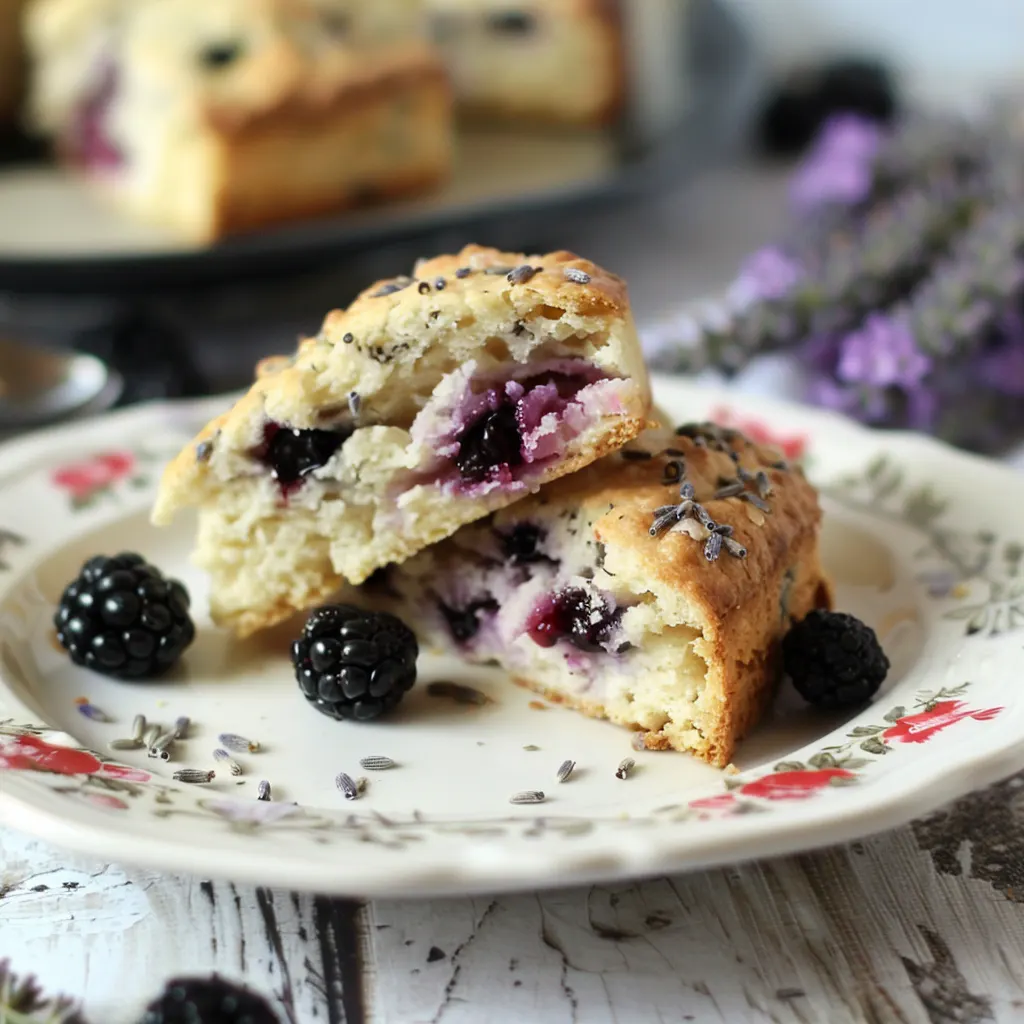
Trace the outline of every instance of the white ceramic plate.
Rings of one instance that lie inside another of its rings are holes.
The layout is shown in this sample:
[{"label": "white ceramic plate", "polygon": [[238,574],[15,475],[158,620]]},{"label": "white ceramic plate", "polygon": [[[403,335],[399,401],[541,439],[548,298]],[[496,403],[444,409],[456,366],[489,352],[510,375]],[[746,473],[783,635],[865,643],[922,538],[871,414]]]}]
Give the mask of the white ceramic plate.
[{"label": "white ceramic plate", "polygon": [[[462,893],[629,877],[731,862],[845,840],[895,824],[1024,767],[1024,477],[921,438],[871,433],[819,411],[711,393],[680,382],[658,382],[661,406],[680,421],[714,416],[775,437],[826,491],[825,558],[838,586],[839,606],[868,620],[883,638],[894,667],[875,703],[852,717],[813,713],[784,691],[770,719],[741,746],[734,773],[720,773],[682,754],[633,751],[629,732],[543,704],[493,671],[421,658],[421,681],[392,720],[368,725],[333,723],[305,705],[289,672],[288,629],[242,644],[212,628],[205,617],[204,580],[188,564],[192,522],[157,532],[146,516],[163,461],[224,401],[141,408],[26,439],[0,451],[0,813],[2,823],[104,859],[267,884],[362,895]],[[79,670],[55,647],[51,624],[54,601],[87,556],[136,548],[168,573],[184,578],[193,593],[199,636],[176,675],[158,683],[127,685]],[[170,764],[109,750],[109,741],[127,735],[137,712],[166,725],[187,714],[195,725]],[[171,781],[175,767],[210,768],[217,734],[227,730],[259,740],[262,751],[238,757],[246,772],[238,779],[221,770],[211,785],[193,788]],[[374,754],[390,755],[400,767],[374,775],[359,801],[346,802],[333,783],[339,771],[360,776],[359,759]],[[442,679],[469,683],[491,699],[483,706],[429,696],[426,683]],[[512,806],[509,795],[530,788],[549,794],[542,805]],[[75,702],[85,697],[112,721],[88,720]],[[555,770],[568,757],[578,762],[570,782],[557,784]],[[620,782],[614,769],[627,755],[636,758],[636,771]],[[272,783],[272,802],[255,800],[260,778]]]}]

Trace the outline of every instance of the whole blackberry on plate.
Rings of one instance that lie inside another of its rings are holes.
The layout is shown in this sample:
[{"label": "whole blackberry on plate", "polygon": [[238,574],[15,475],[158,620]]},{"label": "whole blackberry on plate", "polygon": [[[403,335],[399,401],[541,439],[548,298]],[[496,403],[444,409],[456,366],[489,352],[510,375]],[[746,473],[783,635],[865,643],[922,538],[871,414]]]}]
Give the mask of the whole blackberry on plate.
[{"label": "whole blackberry on plate", "polygon": [[248,989],[236,986],[213,974],[210,978],[177,978],[168,982],[162,994],[148,1006],[138,1024],[281,1024],[265,999]]},{"label": "whole blackberry on plate", "polygon": [[180,581],[164,579],[160,571],[135,553],[123,553],[112,557],[96,556],[84,563],[79,575],[65,588],[54,616],[57,638],[75,664],[108,675],[125,679],[151,678],[160,675],[174,664],[194,639],[195,630],[189,614],[190,598]]},{"label": "whole blackberry on plate", "polygon": [[886,677],[890,663],[873,630],[855,617],[844,613],[815,610],[792,628],[783,640],[782,648],[784,668],[797,690],[808,702],[826,709],[853,707],[866,703],[877,691]]},{"label": "whole blackberry on plate", "polygon": [[292,658],[298,683],[306,699],[323,713],[337,719],[371,720],[379,717],[397,705],[416,680],[417,641],[411,630],[397,618],[386,613],[367,611],[347,605],[332,605],[317,609],[310,614],[301,637],[292,644]]}]

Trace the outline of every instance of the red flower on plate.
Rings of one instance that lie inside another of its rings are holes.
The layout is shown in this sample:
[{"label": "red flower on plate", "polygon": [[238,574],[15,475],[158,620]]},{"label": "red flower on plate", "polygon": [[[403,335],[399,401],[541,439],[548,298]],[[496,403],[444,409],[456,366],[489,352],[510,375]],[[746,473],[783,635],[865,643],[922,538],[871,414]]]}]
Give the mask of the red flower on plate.
[{"label": "red flower on plate", "polygon": [[149,773],[140,769],[104,762],[94,774],[107,778],[128,782],[142,783],[149,782],[152,777]]},{"label": "red flower on plate", "polygon": [[825,768],[817,770],[794,770],[773,773],[747,783],[740,787],[739,792],[745,795],[775,800],[806,799],[819,790],[829,786],[854,781],[857,777],[853,772],[840,768]]},{"label": "red flower on plate", "polygon": [[91,804],[104,809],[123,810],[128,810],[129,806],[125,801],[117,797],[107,793],[102,793],[88,792],[82,794],[82,798]]},{"label": "red flower on plate", "polygon": [[979,721],[986,721],[996,717],[1004,707],[992,707],[984,709],[970,709],[964,701],[949,700],[936,703],[931,709],[921,713],[902,717],[881,735],[883,739],[908,743],[923,743],[936,733],[967,718]]},{"label": "red flower on plate", "polygon": [[714,796],[696,799],[689,802],[689,806],[694,809],[701,810],[723,810],[731,808],[736,802],[735,798],[732,794],[726,793]]},{"label": "red flower on plate", "polygon": [[83,503],[99,491],[106,489],[129,475],[135,467],[135,458],[131,453],[121,451],[97,454],[81,461],[57,469],[51,477],[55,486],[69,493],[75,502]]},{"label": "red flower on plate", "polygon": [[739,430],[757,444],[779,448],[788,460],[799,461],[806,452],[808,436],[801,434],[783,434],[773,429],[762,421],[738,416],[729,407],[721,406],[712,411],[709,418],[712,422]]},{"label": "red flower on plate", "polygon": [[14,736],[0,736],[0,769],[20,771],[42,771],[65,775],[96,775],[123,781],[148,782],[152,776],[143,771],[118,765],[102,763],[95,755],[87,751],[50,744],[34,735],[21,734]]}]

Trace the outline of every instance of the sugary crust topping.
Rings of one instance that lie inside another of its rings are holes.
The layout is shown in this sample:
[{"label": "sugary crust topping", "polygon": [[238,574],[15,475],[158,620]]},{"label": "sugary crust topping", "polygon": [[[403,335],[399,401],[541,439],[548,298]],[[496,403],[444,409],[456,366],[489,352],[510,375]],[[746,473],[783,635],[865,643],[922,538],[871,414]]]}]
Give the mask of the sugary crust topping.
[{"label": "sugary crust topping", "polygon": [[[211,441],[216,448],[244,452],[259,443],[264,423],[270,420],[301,429],[331,427],[333,422],[351,422],[353,401],[368,423],[383,422],[406,426],[441,379],[457,368],[485,358],[492,367],[527,363],[547,331],[560,327],[560,354],[607,361],[612,374],[636,378],[639,392],[647,396],[647,382],[631,322],[625,283],[592,263],[565,251],[536,257],[470,246],[458,254],[420,262],[413,277],[374,284],[345,309],[329,313],[318,336],[302,341],[293,357],[273,357],[258,364],[256,382],[231,410],[209,423],[167,468],[155,516],[163,522],[177,505],[201,503],[209,497],[204,488],[216,486],[218,457],[197,459],[197,447]],[[496,355],[487,348],[492,338],[510,330],[508,345]]]},{"label": "sugary crust topping", "polygon": [[348,332],[362,335],[407,309],[422,309],[424,295],[434,294],[438,302],[452,303],[460,298],[471,308],[477,296],[492,306],[502,302],[515,309],[549,307],[553,319],[566,311],[582,316],[623,316],[629,307],[625,281],[567,250],[540,256],[506,252],[471,244],[458,253],[419,261],[412,276],[378,281],[365,290],[346,311],[336,310],[326,317],[322,336],[336,342]]}]

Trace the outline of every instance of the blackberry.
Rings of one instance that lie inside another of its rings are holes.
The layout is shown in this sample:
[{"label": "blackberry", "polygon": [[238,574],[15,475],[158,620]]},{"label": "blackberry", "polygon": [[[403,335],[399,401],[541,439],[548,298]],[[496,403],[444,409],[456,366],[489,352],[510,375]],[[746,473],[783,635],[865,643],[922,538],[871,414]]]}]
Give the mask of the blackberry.
[{"label": "blackberry", "polygon": [[190,597],[180,581],[164,578],[159,570],[134,553],[123,553],[112,557],[96,556],[85,562],[78,576],[65,588],[54,616],[57,638],[74,663],[100,673],[124,679],[140,679],[158,676],[170,668],[194,640],[195,630],[189,614]]},{"label": "blackberry", "polygon": [[393,709],[415,682],[418,645],[413,632],[398,619],[386,613],[370,612],[347,605],[333,605],[320,608],[310,614],[300,638],[293,643],[291,655],[298,683],[306,699],[323,713],[336,719],[373,720]]},{"label": "blackberry", "polygon": [[284,488],[296,485],[307,475],[327,464],[336,452],[352,433],[352,429],[330,430],[289,428],[276,423],[268,423],[264,429],[264,441],[254,454],[269,467],[275,480]]},{"label": "blackberry", "polygon": [[792,628],[783,640],[782,648],[784,668],[799,693],[810,703],[826,709],[853,707],[864,704],[878,691],[888,672],[890,663],[873,630],[855,617],[842,613],[815,610]]},{"label": "blackberry", "polygon": [[214,974],[208,978],[177,978],[168,982],[162,994],[148,1006],[138,1024],[280,1024],[279,1019],[265,999],[248,989],[234,985]]},{"label": "blackberry", "polygon": [[473,481],[483,481],[494,471],[504,466],[516,466],[522,462],[521,444],[522,440],[514,407],[510,405],[506,405],[488,413],[467,429],[460,440],[460,449],[455,461],[463,477]]},{"label": "blackberry", "polygon": [[612,608],[602,601],[596,603],[588,593],[581,588],[566,588],[539,604],[528,619],[526,629],[528,635],[540,647],[553,647],[560,639],[566,639],[581,651],[592,653],[605,651],[611,635],[621,621],[623,610]]},{"label": "blackberry", "polygon": [[827,119],[835,114],[852,114],[883,123],[890,123],[899,112],[899,99],[892,74],[883,63],[869,59],[844,58],[811,68],[800,69],[787,76],[770,94],[760,115],[761,144],[768,152],[779,155],[797,155],[807,148]]}]

